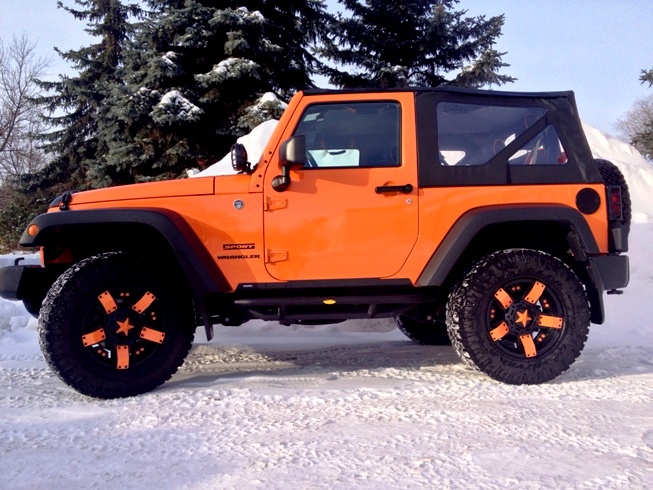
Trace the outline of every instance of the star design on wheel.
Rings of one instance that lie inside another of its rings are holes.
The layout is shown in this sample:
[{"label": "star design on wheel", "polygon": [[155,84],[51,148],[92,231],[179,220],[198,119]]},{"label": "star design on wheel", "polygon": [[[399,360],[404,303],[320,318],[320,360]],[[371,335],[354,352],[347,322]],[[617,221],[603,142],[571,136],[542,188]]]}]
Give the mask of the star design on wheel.
[{"label": "star design on wheel", "polygon": [[517,312],[516,314],[517,318],[514,323],[521,323],[523,328],[525,328],[532,318],[528,315],[528,310],[524,310],[521,312]]},{"label": "star design on wheel", "polygon": [[127,337],[129,333],[130,332],[128,331],[135,327],[129,323],[129,318],[122,322],[118,321],[116,322],[120,326],[119,327],[116,332],[116,334],[122,333],[126,335]]}]

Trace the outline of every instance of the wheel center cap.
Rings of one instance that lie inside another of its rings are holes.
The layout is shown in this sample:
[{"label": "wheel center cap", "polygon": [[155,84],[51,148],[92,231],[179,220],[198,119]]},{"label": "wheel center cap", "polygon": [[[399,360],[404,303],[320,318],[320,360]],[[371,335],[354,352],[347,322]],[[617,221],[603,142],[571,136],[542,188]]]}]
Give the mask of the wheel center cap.
[{"label": "wheel center cap", "polygon": [[526,328],[532,319],[529,314],[529,313],[528,309],[525,309],[521,311],[516,311],[515,316],[515,321],[514,319],[515,324],[521,324],[522,328]]},{"label": "wheel center cap", "polygon": [[118,327],[117,331],[116,329],[116,334],[124,333],[125,337],[129,335],[129,331],[133,328],[135,328],[135,326],[130,324],[130,322],[129,318],[127,318],[123,321],[117,321]]}]

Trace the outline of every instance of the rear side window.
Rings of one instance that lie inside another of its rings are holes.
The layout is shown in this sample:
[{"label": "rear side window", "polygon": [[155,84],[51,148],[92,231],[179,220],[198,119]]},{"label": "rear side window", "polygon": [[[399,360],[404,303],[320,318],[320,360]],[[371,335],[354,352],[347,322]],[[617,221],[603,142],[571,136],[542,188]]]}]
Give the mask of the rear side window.
[{"label": "rear side window", "polygon": [[476,166],[485,164],[539,120],[545,116],[546,112],[543,108],[535,107],[515,107],[482,105],[451,102],[440,102],[437,107],[437,121],[439,156],[440,164],[444,166]]},{"label": "rear side window", "polygon": [[296,135],[305,135],[307,144],[307,168],[360,167],[400,166],[400,108],[398,102],[358,102],[356,103],[335,103],[310,105],[305,111],[294,133]]},{"label": "rear side window", "polygon": [[567,157],[554,126],[548,125],[543,131],[539,133],[509,158],[510,165],[555,165],[566,164],[568,160]]}]

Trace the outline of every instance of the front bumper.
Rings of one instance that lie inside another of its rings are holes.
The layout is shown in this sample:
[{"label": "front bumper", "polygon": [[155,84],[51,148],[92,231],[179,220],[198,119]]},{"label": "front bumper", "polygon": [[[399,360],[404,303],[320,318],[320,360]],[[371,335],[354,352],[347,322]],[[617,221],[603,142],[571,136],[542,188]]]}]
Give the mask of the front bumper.
[{"label": "front bumper", "polygon": [[42,302],[54,280],[51,274],[44,268],[37,265],[14,265],[0,268],[0,297],[13,301],[22,300],[27,310],[34,316],[38,316],[38,311]]}]

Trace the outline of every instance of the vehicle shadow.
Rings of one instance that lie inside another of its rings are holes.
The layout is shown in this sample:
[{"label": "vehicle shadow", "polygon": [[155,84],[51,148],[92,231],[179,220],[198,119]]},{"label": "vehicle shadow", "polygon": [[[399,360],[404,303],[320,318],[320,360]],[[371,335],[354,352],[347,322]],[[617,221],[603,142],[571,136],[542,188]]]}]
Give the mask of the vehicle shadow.
[{"label": "vehicle shadow", "polygon": [[188,385],[212,385],[247,378],[267,378],[271,381],[285,377],[309,378],[313,377],[326,378],[355,373],[377,372],[390,368],[395,368],[401,371],[418,371],[427,368],[440,371],[444,374],[452,367],[462,368],[462,364],[451,346],[424,346],[408,341],[392,341],[347,345],[338,345],[279,350],[279,348],[260,348],[250,345],[222,347],[218,345],[205,344],[194,348],[186,362],[175,377],[164,386],[170,387]]},{"label": "vehicle shadow", "polygon": [[[363,375],[408,380],[464,376],[469,381],[477,382],[481,379],[491,383],[497,382],[464,366],[451,346],[423,346],[407,340],[377,342],[358,344],[344,344],[297,348],[261,347],[252,344],[226,346],[203,344],[194,348],[187,361],[174,378],[164,386],[171,388],[182,386],[211,386],[228,384],[254,378],[268,384],[282,382],[283,378],[292,378],[296,381],[316,379],[345,379]],[[564,373],[549,383],[553,384],[601,380],[620,377],[653,373],[653,351],[649,348],[626,347],[607,353],[601,350],[589,349]]]}]

